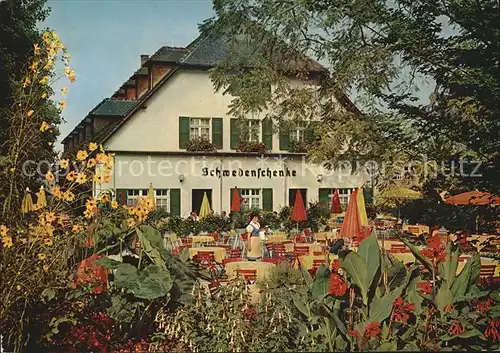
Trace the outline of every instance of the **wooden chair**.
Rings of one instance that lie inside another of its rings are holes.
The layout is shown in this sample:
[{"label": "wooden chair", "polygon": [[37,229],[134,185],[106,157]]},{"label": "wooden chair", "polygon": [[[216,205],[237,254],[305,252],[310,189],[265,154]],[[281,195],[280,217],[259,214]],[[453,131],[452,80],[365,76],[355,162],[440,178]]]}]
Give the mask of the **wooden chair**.
[{"label": "wooden chair", "polygon": [[225,265],[229,263],[235,262],[244,261],[242,258],[234,257],[231,257],[223,259],[223,265]]},{"label": "wooden chair", "polygon": [[273,244],[271,248],[272,249],[271,254],[272,252],[272,257],[286,257],[286,251],[285,246],[281,243],[275,243],[277,244]]},{"label": "wooden chair", "polygon": [[273,257],[269,258],[264,258],[263,257],[262,262],[266,262],[275,264],[276,265],[280,265],[281,263],[288,262],[288,259],[285,257]]},{"label": "wooden chair", "polygon": [[309,270],[308,270],[311,275],[314,276],[319,268],[320,268],[322,264],[326,265],[326,260],[324,259],[313,259],[313,264],[311,269]]},{"label": "wooden chair", "polygon": [[308,246],[304,246],[298,245],[296,244],[294,249],[294,253],[298,254],[298,256],[307,255],[309,255],[309,252],[310,250]]},{"label": "wooden chair", "polygon": [[227,253],[229,258],[241,258],[242,250],[238,248],[234,249],[230,249],[228,253]]},{"label": "wooden chair", "polygon": [[324,255],[324,252],[322,251],[313,251],[313,255],[315,256],[319,256]]},{"label": "wooden chair", "polygon": [[304,230],[304,234],[306,241],[306,242],[311,243],[313,242],[313,234],[310,229],[306,228]]},{"label": "wooden chair", "polygon": [[257,270],[253,269],[240,269],[239,268],[238,273],[241,274],[248,283],[251,284],[255,282],[257,277]]},{"label": "wooden chair", "polygon": [[397,252],[404,252],[408,249],[407,248],[405,244],[391,244],[391,250],[393,250]]},{"label": "wooden chair", "polygon": [[409,226],[407,229],[408,232],[414,235],[419,235],[420,233],[420,227],[416,226]]},{"label": "wooden chair", "polygon": [[202,268],[208,268],[214,265],[215,263],[215,256],[213,251],[198,251],[198,253],[193,258],[193,260],[199,264]]},{"label": "wooden chair", "polygon": [[482,264],[480,270],[480,277],[494,277],[495,272],[497,264]]}]

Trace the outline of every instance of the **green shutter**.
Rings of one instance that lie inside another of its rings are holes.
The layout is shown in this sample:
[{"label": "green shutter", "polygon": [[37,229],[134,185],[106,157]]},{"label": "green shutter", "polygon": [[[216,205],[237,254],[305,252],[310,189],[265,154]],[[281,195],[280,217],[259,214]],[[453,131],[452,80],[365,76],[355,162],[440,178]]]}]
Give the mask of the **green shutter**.
[{"label": "green shutter", "polygon": [[363,195],[365,200],[365,204],[368,205],[372,205],[373,203],[373,188],[363,188]]},{"label": "green shutter", "polygon": [[289,150],[290,146],[290,132],[289,128],[285,127],[281,127],[280,130],[279,136],[279,140],[280,150]]},{"label": "green shutter", "polygon": [[263,190],[262,188],[263,196],[262,207],[264,211],[273,211],[273,189],[271,188],[264,188]]},{"label": "green shutter", "polygon": [[121,205],[126,205],[127,201],[127,189],[116,189],[116,193],[115,195],[117,203]]},{"label": "green shutter", "polygon": [[223,119],[221,118],[212,118],[212,142],[218,150],[223,148]]},{"label": "green shutter", "polygon": [[319,202],[322,203],[325,208],[328,209],[330,208],[329,201],[329,197],[328,197],[331,191],[331,189],[324,188],[320,188],[319,191]]},{"label": "green shutter", "polygon": [[233,149],[237,149],[240,144],[240,130],[239,123],[238,119],[232,118],[230,120],[230,148]]},{"label": "green shutter", "polygon": [[267,150],[271,151],[272,149],[272,141],[273,137],[272,128],[272,120],[268,118],[262,121],[262,136],[263,142],[266,146]]},{"label": "green shutter", "polygon": [[180,216],[181,208],[181,206],[180,189],[170,189],[170,214]]},{"label": "green shutter", "polygon": [[296,191],[298,189],[289,189],[289,206],[292,207],[293,207],[295,201]]},{"label": "green shutter", "polygon": [[189,117],[179,117],[179,148],[182,149],[186,149],[187,147],[187,142],[189,141],[190,133],[189,134],[190,124]]}]

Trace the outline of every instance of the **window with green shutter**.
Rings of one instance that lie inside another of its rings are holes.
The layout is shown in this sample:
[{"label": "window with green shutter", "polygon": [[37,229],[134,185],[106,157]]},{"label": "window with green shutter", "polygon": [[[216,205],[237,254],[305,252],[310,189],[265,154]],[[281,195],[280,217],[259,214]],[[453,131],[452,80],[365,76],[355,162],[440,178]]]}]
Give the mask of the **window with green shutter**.
[{"label": "window with green shutter", "polygon": [[263,195],[262,202],[262,209],[265,211],[273,211],[273,189],[271,188],[265,188],[263,189],[262,190]]},{"label": "window with green shutter", "polygon": [[181,196],[180,189],[170,189],[170,214],[180,216],[181,210]]},{"label": "window with green shutter", "polygon": [[272,120],[268,118],[262,121],[262,136],[263,142],[266,146],[267,150],[271,151],[272,149],[272,141],[273,137],[272,128]]},{"label": "window with green shutter", "polygon": [[289,150],[290,146],[290,131],[288,127],[281,127],[280,129],[279,136],[279,140],[280,150]]},{"label": "window with green shutter", "polygon": [[330,207],[330,200],[329,196],[332,192],[332,189],[330,188],[320,188],[319,191],[319,202],[327,209],[331,208]]},{"label": "window with green shutter", "polygon": [[186,149],[187,147],[187,142],[189,142],[190,138],[190,118],[188,117],[179,117],[179,148],[182,149]]},{"label": "window with green shutter", "polygon": [[221,118],[212,118],[212,144],[218,149],[222,149],[223,147],[223,119]]},{"label": "window with green shutter", "polygon": [[234,118],[230,118],[230,148],[233,149],[237,149],[240,144],[240,128],[238,119]]},{"label": "window with green shutter", "polygon": [[363,188],[363,195],[365,200],[365,204],[368,205],[372,205],[373,203],[373,188]]},{"label": "window with green shutter", "polygon": [[116,189],[116,193],[115,197],[118,204],[122,205],[126,205],[127,203],[127,189]]}]

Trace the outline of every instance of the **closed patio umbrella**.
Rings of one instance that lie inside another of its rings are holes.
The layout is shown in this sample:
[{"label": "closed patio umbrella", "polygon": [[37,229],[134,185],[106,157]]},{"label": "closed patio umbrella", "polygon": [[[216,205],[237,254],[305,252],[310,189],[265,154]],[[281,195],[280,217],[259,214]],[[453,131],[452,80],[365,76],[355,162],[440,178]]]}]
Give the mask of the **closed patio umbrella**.
[{"label": "closed patio umbrella", "polygon": [[22,201],[21,212],[24,214],[29,212],[33,210],[33,203],[29,188],[26,188],[26,192],[24,197]]},{"label": "closed patio umbrella", "polygon": [[292,220],[296,222],[306,221],[307,220],[307,216],[305,208],[303,199],[300,190],[297,190],[295,200],[291,217],[291,221]]},{"label": "closed patio umbrella", "polygon": [[40,189],[41,190],[37,193],[36,194],[37,196],[36,209],[41,209],[47,206],[47,201],[45,191],[43,186],[41,186]]},{"label": "closed patio umbrella", "polygon": [[231,207],[230,211],[233,212],[240,212],[241,210],[241,203],[242,199],[240,196],[239,191],[236,186],[233,190],[233,192],[231,202]]},{"label": "closed patio umbrella", "polygon": [[348,238],[359,237],[361,231],[361,227],[359,215],[359,210],[357,204],[357,198],[358,190],[355,190],[350,196],[350,197],[344,220],[341,226],[340,233],[340,238]]},{"label": "closed patio umbrella", "polygon": [[211,213],[211,209],[207,194],[205,191],[200,209],[199,218],[201,219],[210,215]]},{"label": "closed patio umbrella", "polygon": [[357,200],[358,212],[359,210],[360,225],[363,227],[368,226],[368,221],[364,197],[363,188],[359,188],[358,191]]},{"label": "closed patio umbrella", "polygon": [[331,203],[330,208],[330,213],[333,214],[338,214],[342,213],[342,212],[339,195],[338,190],[335,190],[333,194]]},{"label": "closed patio umbrella", "polygon": [[154,184],[150,183],[148,192],[147,199],[151,200],[153,203],[154,206],[155,204],[155,196],[154,192],[153,185]]}]

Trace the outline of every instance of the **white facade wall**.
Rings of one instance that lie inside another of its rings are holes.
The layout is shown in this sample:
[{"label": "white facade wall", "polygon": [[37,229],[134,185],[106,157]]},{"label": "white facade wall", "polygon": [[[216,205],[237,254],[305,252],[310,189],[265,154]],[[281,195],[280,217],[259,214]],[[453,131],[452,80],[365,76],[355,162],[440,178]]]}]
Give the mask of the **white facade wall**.
[{"label": "white facade wall", "polygon": [[[138,110],[104,145],[105,149],[115,153],[114,177],[111,183],[96,187],[96,193],[101,189],[147,189],[151,182],[155,189],[181,189],[181,215],[186,215],[197,206],[192,204],[192,189],[212,189],[212,209],[218,212],[230,210],[230,190],[236,186],[240,189],[253,188],[273,188],[273,209],[278,210],[281,206],[288,205],[288,189],[293,188],[307,189],[307,201],[318,201],[319,188],[353,188],[362,186],[369,178],[367,174],[355,175],[324,170],[319,166],[306,164],[302,156],[291,156],[285,151],[279,151],[279,134],[273,135],[273,148],[270,152],[275,154],[282,153],[285,161],[269,157],[263,161],[257,156],[245,157],[230,149],[230,117],[228,112],[232,97],[215,91],[207,72],[179,70],[145,103],[146,108]],[[223,118],[223,149],[218,150],[221,154],[192,156],[179,148],[179,117],[212,117]],[[270,169],[271,173],[287,168],[296,172],[295,176],[283,177],[235,177],[231,174],[220,178],[213,176],[202,176],[203,166],[213,169],[245,170]]]}]

